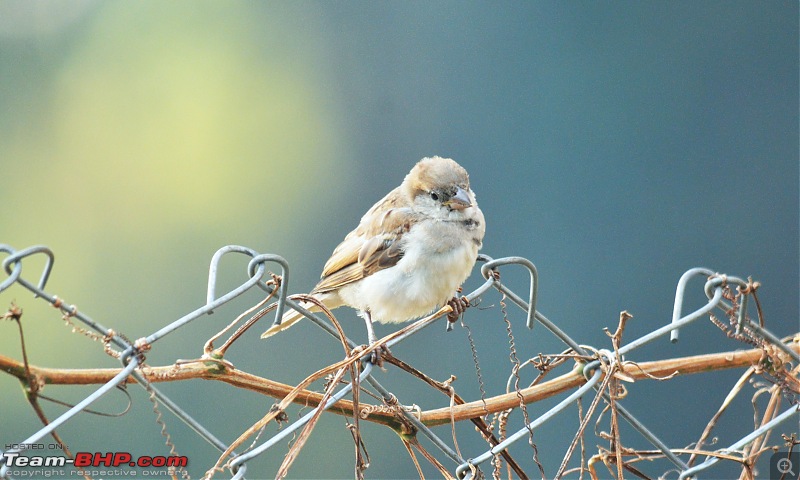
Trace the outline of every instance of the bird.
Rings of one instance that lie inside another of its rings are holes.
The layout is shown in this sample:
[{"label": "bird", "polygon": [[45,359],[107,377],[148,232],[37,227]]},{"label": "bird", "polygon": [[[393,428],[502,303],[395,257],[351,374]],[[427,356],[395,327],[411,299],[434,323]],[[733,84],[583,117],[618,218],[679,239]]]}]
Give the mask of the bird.
[{"label": "bird", "polygon": [[[456,293],[472,271],[485,234],[485,219],[471,188],[467,171],[453,159],[431,156],[417,162],[399,185],[371,207],[361,219],[357,227],[347,234],[324,265],[319,282],[309,294],[329,309],[347,305],[359,311],[366,323],[369,343],[373,344],[376,340],[372,323],[400,323],[419,318],[456,299]],[[289,310],[283,316],[280,324],[274,325],[260,336],[264,339],[290,327],[304,316],[294,310]],[[321,311],[318,305],[303,301],[302,306],[313,312]]]}]

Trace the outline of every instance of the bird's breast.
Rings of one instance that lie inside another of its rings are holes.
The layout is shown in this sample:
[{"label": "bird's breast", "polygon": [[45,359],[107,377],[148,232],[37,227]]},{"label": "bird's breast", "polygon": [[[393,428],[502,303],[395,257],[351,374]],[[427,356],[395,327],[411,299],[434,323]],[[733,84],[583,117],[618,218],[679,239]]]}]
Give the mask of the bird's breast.
[{"label": "bird's breast", "polygon": [[403,256],[395,266],[377,272],[340,290],[340,295],[346,303],[358,309],[370,311],[373,320],[385,323],[403,322],[428,314],[451,298],[457,289],[469,275],[475,262],[480,242],[475,242],[472,235],[467,235],[461,225],[416,225],[403,238]]}]

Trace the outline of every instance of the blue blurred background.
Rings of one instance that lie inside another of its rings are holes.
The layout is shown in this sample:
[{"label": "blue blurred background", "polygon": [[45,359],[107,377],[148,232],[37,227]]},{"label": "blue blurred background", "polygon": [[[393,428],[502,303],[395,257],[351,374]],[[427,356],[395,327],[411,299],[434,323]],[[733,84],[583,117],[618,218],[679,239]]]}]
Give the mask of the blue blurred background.
[{"label": "blue blurred background", "polygon": [[[416,160],[429,155],[451,156],[468,169],[488,226],[483,252],[494,257],[517,255],[531,259],[540,270],[539,309],[580,343],[609,348],[603,327],[614,329],[621,309],[634,314],[625,336],[629,341],[670,321],[677,278],[694,265],[758,280],[767,327],[782,336],[798,330],[798,2],[567,2],[485,3],[435,2],[29,2],[0,0],[0,242],[19,248],[45,243],[57,256],[48,288],[103,324],[136,339],[204,304],[208,261],[219,247],[233,243],[284,256],[291,263],[291,292],[309,291],[331,251],[371,204],[399,183]],[[669,381],[632,383],[625,405],[669,445],[681,448],[695,441],[741,372],[717,372]],[[258,340],[259,326],[234,346],[228,358],[242,370],[291,384],[342,355],[339,347],[311,325],[302,324],[266,342]],[[113,367],[99,345],[70,332],[53,309],[16,286],[0,296],[3,311],[14,299],[24,310],[28,355],[36,365],[67,367]],[[168,454],[145,394],[135,389],[133,412],[116,420],[83,414],[59,430],[72,450]],[[163,385],[164,391],[228,443],[265,413],[274,400],[210,381]],[[469,400],[481,395],[465,329],[446,334],[440,323],[392,351],[436,379],[457,375],[456,389]],[[497,295],[487,295],[481,308],[468,311],[487,395],[503,393],[510,368],[508,342]],[[354,446],[341,416],[326,416],[291,471],[291,477],[351,478]],[[258,291],[162,340],[147,359],[152,366],[200,356],[203,341],[260,297]],[[659,341],[631,354],[638,361],[744,348],[704,320],[684,330],[679,344]],[[388,430],[367,425],[363,432],[372,461],[368,478],[413,478],[418,474],[401,444]],[[0,375],[0,442],[21,441],[40,427],[13,377]],[[552,477],[577,426],[577,412],[570,411],[534,434],[547,475]],[[167,428],[195,478],[212,464],[218,453],[167,413]],[[392,368],[376,376],[405,403],[438,409],[449,401]],[[520,357],[560,352],[563,347],[541,328],[525,331],[522,311],[510,310]],[[752,428],[751,388],[719,424],[719,446],[730,444]],[[250,478],[271,478],[286,450],[285,445],[251,463]],[[480,455],[485,447],[469,425],[459,426],[459,446],[466,457]],[[20,358],[15,326],[6,322],[0,335],[0,353]],[[223,288],[244,280],[246,259],[230,259],[224,268]],[[355,341],[365,341],[363,326],[352,311],[343,308],[337,315]],[[93,389],[47,386],[45,394],[77,402]],[[509,267],[502,278],[514,291],[527,292],[526,274]],[[123,395],[106,396],[97,408],[112,412],[125,408]],[[703,304],[702,281],[691,284],[687,310]],[[519,445],[514,455],[536,477],[529,446]],[[632,430],[623,428],[623,445],[650,448]],[[30,258],[23,274],[34,280],[43,261]],[[726,478],[739,470],[721,465],[705,477]],[[534,417],[554,403],[545,402],[528,407]],[[465,287],[471,291],[481,280],[477,270]],[[64,408],[47,404],[48,415],[54,419]],[[602,441],[589,438],[589,454]]]}]

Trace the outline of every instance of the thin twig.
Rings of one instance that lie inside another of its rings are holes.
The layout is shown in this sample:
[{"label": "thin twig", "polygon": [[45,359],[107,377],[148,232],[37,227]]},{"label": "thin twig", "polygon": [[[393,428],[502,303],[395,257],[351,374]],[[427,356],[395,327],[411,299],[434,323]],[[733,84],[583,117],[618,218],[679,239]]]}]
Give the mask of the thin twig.
[{"label": "thin twig", "polygon": [[[701,449],[704,445],[711,432],[716,425],[719,419],[752,376],[755,371],[753,367],[749,367],[743,374],[732,388],[722,403],[718,410],[709,421],[695,445],[696,449]],[[697,458],[693,453],[686,464],[690,467],[693,465]]]},{"label": "thin twig", "polygon": [[[461,405],[465,404],[464,399],[455,392],[447,382],[438,382],[412,366],[388,353],[384,358],[386,362],[394,365],[450,397],[455,405]],[[476,416],[469,419],[475,426],[489,443],[493,447],[500,443],[484,420],[482,416]],[[523,480],[528,478],[526,473],[507,451],[503,451],[501,455],[518,476]],[[451,418],[450,423],[460,421],[460,419]],[[448,410],[453,411],[456,406],[451,406]]]}]

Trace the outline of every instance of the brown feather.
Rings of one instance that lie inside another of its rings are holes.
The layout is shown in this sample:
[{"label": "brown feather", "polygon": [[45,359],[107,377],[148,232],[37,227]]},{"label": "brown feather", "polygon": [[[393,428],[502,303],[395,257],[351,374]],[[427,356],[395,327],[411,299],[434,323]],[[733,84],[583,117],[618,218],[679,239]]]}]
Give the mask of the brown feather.
[{"label": "brown feather", "polygon": [[[337,246],[324,268],[320,281],[311,293],[321,293],[337,289],[344,285],[357,281],[380,270],[394,266],[402,256],[402,235],[408,231],[414,220],[414,215],[408,206],[411,200],[404,198],[404,192],[398,187],[372,207],[362,218],[358,227],[345,237],[344,241]],[[379,214],[382,218],[376,218]]]}]

